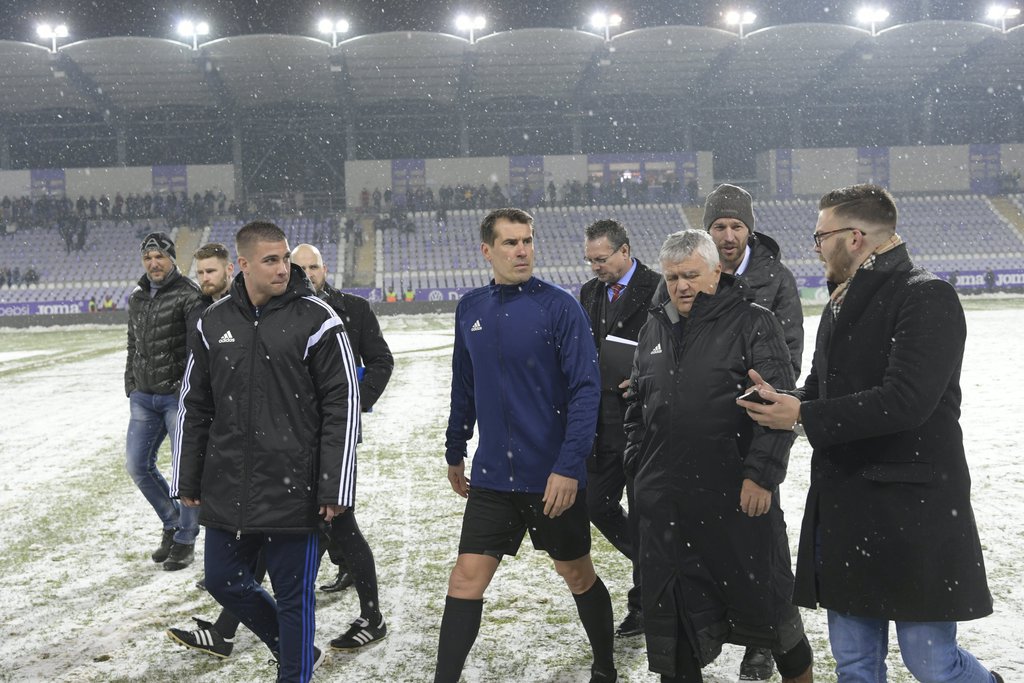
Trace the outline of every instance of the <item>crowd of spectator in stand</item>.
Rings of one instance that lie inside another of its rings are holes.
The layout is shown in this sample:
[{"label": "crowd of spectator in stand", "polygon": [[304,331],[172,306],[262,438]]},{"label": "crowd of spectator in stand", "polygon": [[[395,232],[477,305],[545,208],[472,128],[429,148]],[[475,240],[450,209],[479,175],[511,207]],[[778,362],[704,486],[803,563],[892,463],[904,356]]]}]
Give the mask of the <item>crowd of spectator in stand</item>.
[{"label": "crowd of spectator in stand", "polygon": [[48,196],[5,196],[0,199],[0,229],[12,224],[20,228],[46,227],[59,227],[69,251],[82,249],[87,236],[86,220],[108,220],[133,222],[137,219],[164,218],[172,226],[203,227],[216,217],[227,217],[234,220],[245,221],[256,216],[277,216],[317,212],[310,207],[306,207],[302,191],[281,195],[254,196],[247,202],[239,202],[229,198],[221,191],[206,190],[202,193],[173,192],[136,194],[116,192],[112,198],[107,194],[79,198]]},{"label": "crowd of spectator in stand", "polygon": [[50,227],[75,223],[75,219],[127,221],[149,218],[164,218],[174,225],[201,226],[214,215],[229,215],[239,212],[238,204],[229,201],[223,192],[215,193],[210,189],[203,194],[196,192],[190,198],[187,192],[130,194],[115,193],[113,198],[106,194],[87,197],[80,195],[75,201],[70,197],[39,196],[3,197],[0,201],[0,222],[25,227]]},{"label": "crowd of spectator in stand", "polygon": [[35,268],[31,266],[27,268],[22,272],[19,266],[11,267],[5,266],[0,269],[0,287],[6,286],[10,287],[23,284],[28,285],[39,283],[39,275]]},{"label": "crowd of spectator in stand", "polygon": [[532,187],[528,184],[518,189],[509,188],[508,195],[497,182],[489,188],[484,184],[461,183],[440,186],[436,192],[430,187],[411,188],[397,196],[390,187],[384,190],[363,188],[359,196],[359,208],[366,213],[389,214],[396,206],[408,211],[444,211],[459,209],[492,209],[512,205],[527,208],[542,207],[640,204],[666,202],[684,202],[696,204],[699,198],[699,188],[696,180],[692,179],[683,186],[675,176],[668,176],[659,183],[646,182],[643,178],[626,176],[612,182],[581,182],[577,180],[565,181],[560,188],[551,180],[546,187]]}]

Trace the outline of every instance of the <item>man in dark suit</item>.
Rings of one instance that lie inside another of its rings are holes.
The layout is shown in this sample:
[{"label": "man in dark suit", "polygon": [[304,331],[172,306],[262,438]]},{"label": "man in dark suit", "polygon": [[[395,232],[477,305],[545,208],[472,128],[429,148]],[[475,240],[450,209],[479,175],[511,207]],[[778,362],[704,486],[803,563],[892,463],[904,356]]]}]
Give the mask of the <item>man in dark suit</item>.
[{"label": "man in dark suit", "polygon": [[[644,633],[636,552],[637,527],[619,504],[625,488],[630,511],[634,509],[632,483],[624,474],[622,458],[626,440],[623,428],[623,419],[626,405],[622,395],[628,385],[632,362],[617,364],[609,361],[614,353],[613,346],[624,347],[629,359],[641,327],[646,320],[652,297],[661,279],[659,274],[632,257],[628,233],[622,225],[613,220],[599,220],[585,229],[585,259],[595,276],[581,287],[580,302],[590,319],[592,332],[599,356],[603,354],[600,414],[593,456],[588,461],[587,505],[592,523],[619,551],[633,562],[633,585],[628,595],[628,613],[616,632],[620,636],[632,636]],[[614,339],[607,341],[608,336],[633,342],[630,346]]]},{"label": "man in dark suit", "polygon": [[884,680],[890,621],[895,621],[902,659],[915,680],[1002,683],[956,642],[957,621],[981,618],[993,612],[982,553],[970,501],[970,479],[959,422],[961,393],[959,378],[966,338],[965,314],[955,291],[948,283],[912,263],[905,243],[896,232],[897,210],[891,194],[879,186],[866,184],[837,189],[823,196],[813,237],[815,248],[824,265],[830,296],[819,325],[812,367],[803,387],[793,392],[777,393],[754,370],[749,374],[768,405],[737,401],[760,425],[774,429],[803,429],[812,447],[811,478],[798,552],[794,603],[807,608],[824,607],[828,610],[829,637],[840,681]]}]

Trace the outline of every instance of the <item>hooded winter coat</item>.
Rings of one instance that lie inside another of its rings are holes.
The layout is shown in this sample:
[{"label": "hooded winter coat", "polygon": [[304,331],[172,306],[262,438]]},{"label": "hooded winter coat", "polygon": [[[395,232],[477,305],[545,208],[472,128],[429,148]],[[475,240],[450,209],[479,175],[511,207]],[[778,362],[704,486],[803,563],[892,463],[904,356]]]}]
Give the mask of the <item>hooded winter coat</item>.
[{"label": "hooded winter coat", "polygon": [[241,273],[234,278],[229,294],[207,308],[201,317],[182,387],[178,431],[173,448],[172,496],[201,499],[200,522],[207,526],[240,533],[266,532],[309,533],[317,528],[319,505],[354,505],[356,444],[360,420],[358,383],[353,355],[341,321],[328,304],[315,296],[302,269],[293,264],[287,291],[264,304],[257,318]]},{"label": "hooded winter coat", "polygon": [[754,231],[748,242],[751,249],[750,260],[746,269],[740,277],[753,295],[753,301],[773,312],[781,324],[794,370],[794,378],[799,377],[801,366],[804,341],[802,304],[794,275],[781,261],[779,245],[770,237]]},{"label": "hooded winter coat", "polygon": [[793,393],[801,399],[801,419],[812,448],[811,477],[798,553],[795,601],[806,608],[821,606],[855,616],[910,621],[958,621],[980,618],[993,612],[983,557],[970,499],[971,484],[959,422],[961,393],[959,378],[967,330],[962,307],[953,287],[925,270],[914,267],[904,245],[876,256],[873,268],[858,270],[849,286],[837,319],[826,305],[818,329],[813,364],[803,388]]},{"label": "hooded winter coat", "polygon": [[[747,300],[744,283],[723,273],[715,295],[698,294],[678,342],[672,324],[680,318],[671,301],[655,307],[641,331],[635,359],[625,425],[627,436],[626,469],[634,473],[640,532],[641,584],[650,670],[669,676],[675,675],[676,647],[689,645],[703,666],[715,659],[725,641],[786,650],[797,644],[804,634],[799,614],[790,601],[793,582],[783,516],[776,489],[785,477],[793,433],[760,428],[736,405],[735,399],[748,386],[747,371],[756,367],[773,386],[791,386],[794,379],[781,327],[770,311]],[[749,479],[773,493],[769,513],[750,518],[738,508],[743,479]]]},{"label": "hooded winter coat", "polygon": [[128,305],[127,358],[124,379],[126,396],[136,389],[149,394],[172,394],[178,392],[185,367],[188,318],[193,309],[200,305],[201,292],[198,286],[175,267],[167,277],[163,285],[151,296],[149,278],[144,274],[130,295]]}]

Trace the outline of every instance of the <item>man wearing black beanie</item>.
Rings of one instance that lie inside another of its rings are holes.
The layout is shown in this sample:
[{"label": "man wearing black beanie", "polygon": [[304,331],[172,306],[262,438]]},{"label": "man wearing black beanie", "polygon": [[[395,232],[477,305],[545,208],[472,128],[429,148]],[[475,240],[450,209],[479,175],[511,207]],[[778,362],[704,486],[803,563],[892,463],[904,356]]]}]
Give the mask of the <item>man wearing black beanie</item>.
[{"label": "man wearing black beanie", "polygon": [[193,562],[195,540],[198,533],[198,510],[181,505],[171,498],[168,484],[157,466],[157,455],[164,438],[176,430],[178,396],[186,358],[186,325],[189,314],[200,302],[201,293],[197,285],[177,269],[175,243],[166,233],[154,232],[145,237],[140,248],[144,273],[128,300],[127,359],[125,373],[125,392],[130,401],[130,420],[126,440],[126,469],[160,519],[163,530],[159,547],[151,553],[151,559],[169,571],[183,569]]}]

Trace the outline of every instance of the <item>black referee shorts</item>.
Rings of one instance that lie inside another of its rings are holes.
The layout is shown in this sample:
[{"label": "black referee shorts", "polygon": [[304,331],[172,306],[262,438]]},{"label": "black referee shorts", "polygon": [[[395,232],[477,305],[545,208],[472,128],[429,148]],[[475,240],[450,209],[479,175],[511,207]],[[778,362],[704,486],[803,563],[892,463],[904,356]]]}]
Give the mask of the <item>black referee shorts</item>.
[{"label": "black referee shorts", "polygon": [[494,557],[499,560],[505,555],[515,556],[528,529],[534,549],[545,551],[555,561],[570,561],[578,559],[589,553],[591,548],[590,524],[586,504],[586,490],[579,490],[572,506],[554,519],[543,514],[543,494],[504,492],[471,487],[464,515],[458,553],[482,554]]}]

